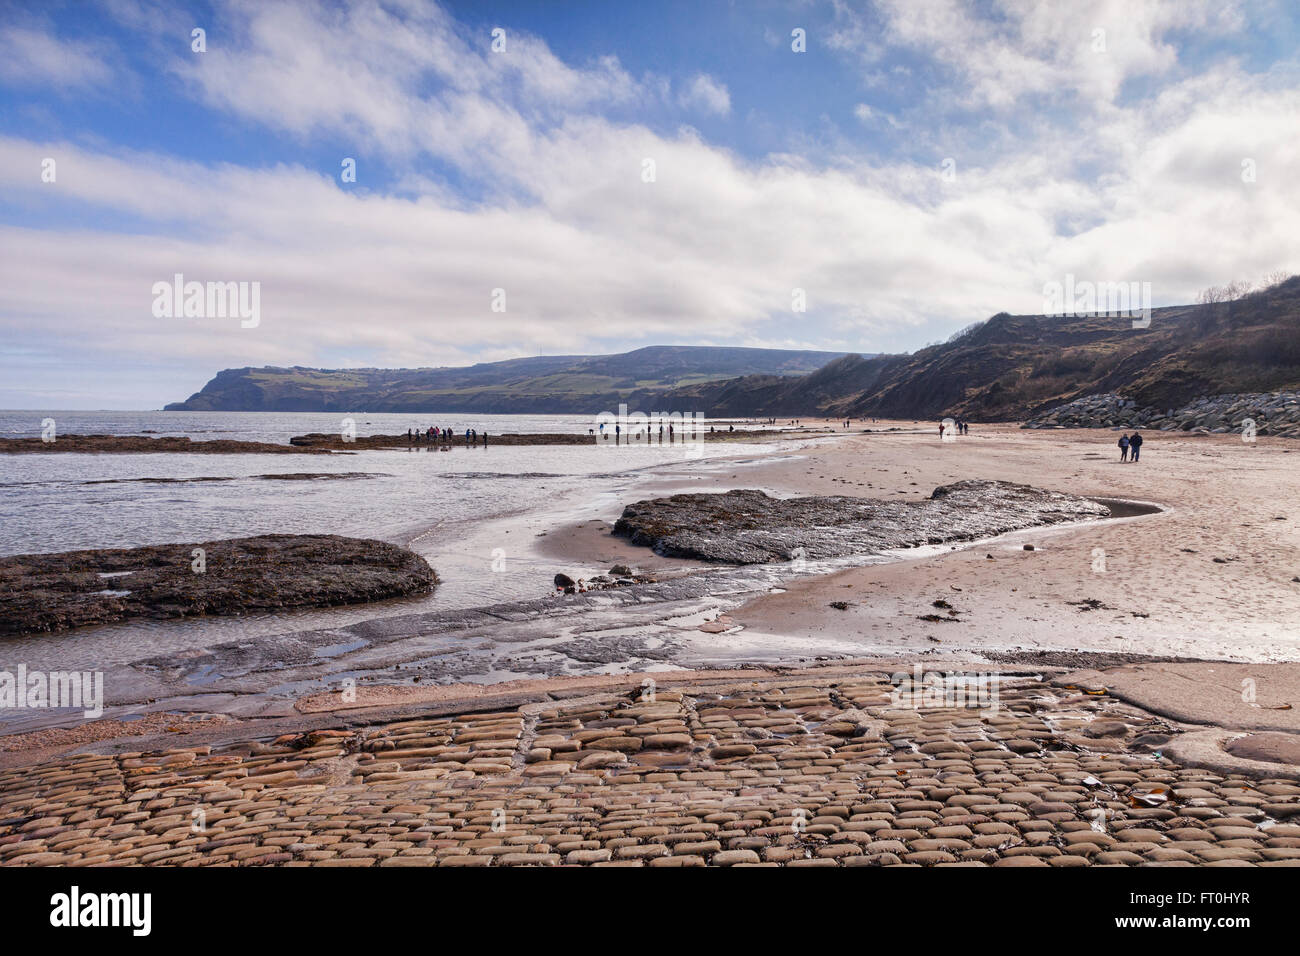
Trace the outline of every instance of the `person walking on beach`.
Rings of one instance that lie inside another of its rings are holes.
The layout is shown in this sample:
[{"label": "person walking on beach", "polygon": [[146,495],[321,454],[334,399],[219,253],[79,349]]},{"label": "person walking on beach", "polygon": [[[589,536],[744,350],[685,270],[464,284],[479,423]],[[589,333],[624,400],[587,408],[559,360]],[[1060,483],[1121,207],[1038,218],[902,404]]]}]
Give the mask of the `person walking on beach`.
[{"label": "person walking on beach", "polygon": [[1121,458],[1121,462],[1126,462],[1128,457],[1128,453],[1130,445],[1130,440],[1127,434],[1122,434],[1118,441],[1118,447],[1120,448]]},{"label": "person walking on beach", "polygon": [[1139,459],[1140,449],[1143,442],[1142,437],[1136,430],[1129,439],[1129,444],[1131,455],[1131,461],[1136,463]]},{"label": "person walking on beach", "polygon": [[483,448],[487,449],[488,443],[488,434],[485,430],[482,434]]}]

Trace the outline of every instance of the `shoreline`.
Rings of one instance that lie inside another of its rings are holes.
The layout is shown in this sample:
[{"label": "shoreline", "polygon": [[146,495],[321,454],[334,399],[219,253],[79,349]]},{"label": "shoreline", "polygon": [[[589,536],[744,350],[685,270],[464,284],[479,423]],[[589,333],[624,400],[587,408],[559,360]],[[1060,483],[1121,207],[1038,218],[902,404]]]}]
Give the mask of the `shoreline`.
[{"label": "shoreline", "polygon": [[[108,672],[117,697],[111,698],[110,719],[133,713],[186,712],[240,716],[290,712],[314,688],[335,686],[343,674],[354,678],[357,694],[441,694],[445,687],[492,687],[617,677],[625,673],[671,674],[703,668],[799,668],[818,662],[881,657],[869,648],[816,648],[785,646],[773,651],[755,642],[715,659],[709,649],[730,638],[746,639],[727,615],[770,591],[784,591],[790,584],[790,565],[722,566],[680,561],[695,567],[679,567],[646,584],[475,607],[367,619],[341,626],[285,632],[251,649],[243,639],[194,650],[137,659]],[[912,563],[932,558],[941,549],[981,548],[1019,532],[945,546],[896,549],[889,553],[852,555],[836,561],[841,569]],[[533,655],[533,663],[522,672],[497,671],[494,658],[521,650]],[[960,661],[991,665],[998,656],[950,649]],[[75,717],[35,719],[37,733],[71,723]],[[827,574],[815,564],[794,579],[814,581]],[[1132,519],[1102,518],[1061,526],[1063,530],[1088,524]],[[1084,660],[1116,659],[1116,653],[1084,653]],[[555,628],[569,635],[567,644],[554,645]],[[287,658],[277,644],[282,642],[298,649]],[[1127,654],[1125,660],[1148,660],[1151,655]],[[5,726],[4,734],[30,732]],[[485,638],[496,646],[483,655]],[[204,689],[220,680],[224,690]],[[919,652],[934,660],[935,648]],[[123,687],[136,686],[124,699]]]},{"label": "shoreline", "polygon": [[[1032,566],[1055,562],[1069,551],[1090,553],[1084,545],[1142,517],[1118,517],[1072,526],[1017,531],[986,541],[922,549],[843,567],[813,562],[810,575],[792,576],[784,565],[722,569],[686,560],[666,559],[608,535],[612,515],[597,515],[555,526],[527,542],[526,554],[564,573],[627,564],[659,578],[657,584],[559,599],[545,598],[406,615],[390,603],[379,616],[315,630],[290,629],[265,639],[233,672],[222,660],[241,639],[111,668],[127,679],[119,707],[150,696],[160,703],[240,712],[318,690],[340,674],[353,673],[361,686],[418,681],[496,683],[517,679],[733,664],[795,664],[817,658],[853,659],[871,655],[1012,654],[1095,653],[1140,657],[1239,660],[1260,652],[1234,642],[1140,637],[1148,619],[1131,618],[1119,624],[1135,635],[1127,641],[1077,632],[1121,611],[1103,596],[1096,609],[1070,604],[1093,595],[1060,593],[1027,611],[1016,583],[997,580],[1010,573],[1017,583],[1033,583]],[[867,494],[904,493],[949,476],[948,469],[978,470],[1006,455],[1006,434],[976,432],[965,447],[913,431],[804,435],[797,447],[756,458],[743,454],[695,463],[662,463],[646,468],[636,493],[642,497],[731,486],[736,479],[778,495],[842,490],[844,485],[881,485]],[[1140,502],[1103,483],[1082,488],[1058,467],[1061,484],[1102,500]],[[1160,499],[1159,524],[1196,519],[1176,497]],[[1057,447],[1040,433],[1016,431],[1010,443],[1022,451]],[[958,608],[957,621],[926,622],[937,597]],[[1262,657],[1282,661],[1299,656],[1294,643],[1265,647]],[[321,659],[310,648],[347,645],[351,633],[359,646]],[[274,649],[287,644],[309,648],[285,658]],[[166,683],[140,677],[142,673],[173,674]],[[955,447],[972,461],[948,461]],[[1236,570],[1229,565],[1214,567],[1219,576]],[[1073,579],[1083,578],[1077,565],[1068,570]],[[216,679],[223,692],[205,689]],[[1081,451],[1096,444],[1075,441]],[[1032,538],[1036,551],[1022,550]]]},{"label": "shoreline", "polygon": [[[599,437],[593,434],[565,433],[488,433],[480,432],[470,445],[462,434],[447,441],[420,440],[404,435],[360,435],[350,438],[331,433],[312,433],[293,436],[285,443],[229,439],[208,439],[194,440],[187,436],[158,436],[103,434],[66,434],[47,440],[40,438],[0,438],[0,454],[45,454],[68,453],[110,454],[335,454],[371,450],[441,451],[472,450],[495,447],[574,445],[579,446],[600,446]],[[675,441],[628,439],[623,435],[622,445],[635,448],[684,448],[704,442],[740,444],[778,440],[793,437],[813,437],[821,433],[810,430],[813,426],[785,428],[744,428],[734,431],[700,432],[687,441],[683,432]],[[834,431],[827,425],[822,433],[830,434]]]}]

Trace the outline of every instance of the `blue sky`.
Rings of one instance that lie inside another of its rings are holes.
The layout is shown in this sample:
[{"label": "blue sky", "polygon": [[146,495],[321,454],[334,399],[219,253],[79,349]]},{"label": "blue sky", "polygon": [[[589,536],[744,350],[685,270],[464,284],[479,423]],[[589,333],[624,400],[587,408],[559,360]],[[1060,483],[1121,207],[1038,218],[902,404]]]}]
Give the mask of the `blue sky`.
[{"label": "blue sky", "polygon": [[[997,311],[1041,312],[1047,281],[1151,281],[1156,305],[1190,301],[1203,286],[1297,269],[1300,69],[1297,7],[1284,2],[952,2],[489,3],[104,0],[7,5],[0,14],[0,237],[7,278],[0,288],[0,408],[156,407],[194,392],[220,368],[246,365],[383,366],[454,365],[533,354],[619,351],[659,343],[902,351],[916,348]],[[152,286],[179,273],[194,281],[259,283],[262,310],[255,328],[227,318],[154,315]],[[356,160],[357,182],[340,181],[342,159]],[[805,31],[806,53],[791,50],[793,29]],[[191,50],[192,29],[205,30],[206,50]],[[491,310],[495,289],[505,290],[505,311]],[[492,50],[492,30],[504,29],[505,49]]]}]

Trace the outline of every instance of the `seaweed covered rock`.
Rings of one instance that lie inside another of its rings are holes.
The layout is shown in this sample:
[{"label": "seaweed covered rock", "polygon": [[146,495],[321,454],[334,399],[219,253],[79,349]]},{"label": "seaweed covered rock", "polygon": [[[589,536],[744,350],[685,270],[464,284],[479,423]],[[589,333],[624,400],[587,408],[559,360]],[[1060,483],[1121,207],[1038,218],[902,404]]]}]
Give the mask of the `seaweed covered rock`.
[{"label": "seaweed covered rock", "polygon": [[815,559],[977,539],[1031,527],[1110,516],[1109,507],[1089,499],[1003,481],[970,480],[937,487],[928,500],[901,502],[842,496],[822,496],[779,499],[752,488],[712,494],[681,494],[627,505],[612,532],[664,556],[737,564],[787,561],[799,557]]},{"label": "seaweed covered rock", "polygon": [[135,618],[169,618],[362,603],[430,591],[438,578],[423,558],[406,549],[382,541],[327,535],[265,535],[197,543],[0,557],[0,635],[45,632]]}]

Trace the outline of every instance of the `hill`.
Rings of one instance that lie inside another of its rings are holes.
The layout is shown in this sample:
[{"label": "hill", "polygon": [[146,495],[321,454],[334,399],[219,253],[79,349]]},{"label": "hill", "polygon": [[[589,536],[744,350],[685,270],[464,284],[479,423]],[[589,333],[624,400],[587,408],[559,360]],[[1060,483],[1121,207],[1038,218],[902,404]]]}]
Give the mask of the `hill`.
[{"label": "hill", "polygon": [[664,396],[670,407],[697,409],[711,415],[833,416],[916,418],[961,417],[976,421],[1015,421],[1089,395],[1118,392],[1141,407],[1175,408],[1207,395],[1276,391],[1300,386],[1300,276],[1233,299],[1211,294],[1209,303],[1153,309],[1149,326],[1137,329],[1128,317],[1016,315],[1001,313],[958,334],[947,342],[904,355],[844,356],[813,373],[796,378],[750,376],[676,389]]},{"label": "hill", "polygon": [[223,370],[187,401],[168,404],[166,410],[381,412],[565,413],[595,414],[624,402],[635,408],[659,410],[663,393],[715,380],[758,375],[776,382],[815,371],[844,353],[814,351],[692,346],[655,346],[614,355],[532,357],[453,368],[384,369],[246,368]]},{"label": "hill", "polygon": [[374,411],[595,414],[624,402],[633,410],[699,412],[715,417],[865,417],[933,419],[949,415],[976,421],[1021,421],[1089,396],[1116,394],[1140,408],[1174,410],[1205,396],[1272,392],[1300,387],[1300,279],[1299,275],[1257,291],[1210,290],[1201,304],[1152,309],[1148,326],[1136,328],[1129,317],[1018,315],[1001,313],[965,329],[948,341],[910,354],[870,356],[827,352],[713,347],[661,346],[608,356],[546,356],[475,365],[467,368],[326,370],[303,368],[230,369],[222,372],[187,401],[166,408],[184,410]]}]

